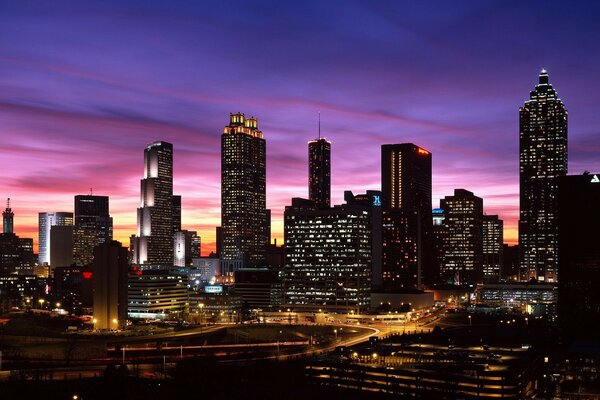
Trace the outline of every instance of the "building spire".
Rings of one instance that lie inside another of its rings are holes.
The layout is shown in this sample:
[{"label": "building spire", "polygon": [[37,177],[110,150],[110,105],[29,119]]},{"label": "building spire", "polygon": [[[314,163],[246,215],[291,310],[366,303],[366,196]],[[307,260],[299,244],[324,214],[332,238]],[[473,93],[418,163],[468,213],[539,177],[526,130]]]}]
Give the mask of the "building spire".
[{"label": "building spire", "polygon": [[549,79],[547,70],[544,68],[542,68],[539,75],[539,84],[547,84],[549,83]]},{"label": "building spire", "polygon": [[318,138],[321,139],[321,114],[319,110],[318,115]]},{"label": "building spire", "polygon": [[14,228],[13,224],[14,218],[14,213],[13,213],[11,208],[10,207],[10,198],[7,198],[6,208],[2,214],[3,218],[3,233],[7,234],[11,234],[14,233]]}]

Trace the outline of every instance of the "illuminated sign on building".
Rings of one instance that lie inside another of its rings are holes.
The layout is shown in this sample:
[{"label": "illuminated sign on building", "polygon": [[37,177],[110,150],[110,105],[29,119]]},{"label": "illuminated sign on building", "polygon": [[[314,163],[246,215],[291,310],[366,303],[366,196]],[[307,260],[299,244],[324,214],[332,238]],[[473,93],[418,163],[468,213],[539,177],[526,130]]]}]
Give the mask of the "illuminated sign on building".
[{"label": "illuminated sign on building", "polygon": [[381,200],[379,195],[374,195],[373,197],[373,201],[372,205],[375,206],[381,206]]},{"label": "illuminated sign on building", "polygon": [[429,155],[430,153],[430,152],[424,149],[420,148],[418,148],[417,151],[418,154],[425,155]]},{"label": "illuminated sign on building", "polygon": [[223,291],[223,287],[219,285],[212,285],[210,286],[204,286],[206,287],[204,289],[205,293],[222,293]]},{"label": "illuminated sign on building", "polygon": [[600,183],[600,177],[599,179],[598,175],[593,175],[592,180],[591,178],[591,183]]}]

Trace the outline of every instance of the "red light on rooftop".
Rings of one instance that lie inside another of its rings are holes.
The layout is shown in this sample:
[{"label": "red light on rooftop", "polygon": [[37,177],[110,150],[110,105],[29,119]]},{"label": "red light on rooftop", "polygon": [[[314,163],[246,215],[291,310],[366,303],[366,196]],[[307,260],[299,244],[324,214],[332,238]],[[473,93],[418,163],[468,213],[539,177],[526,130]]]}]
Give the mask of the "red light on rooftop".
[{"label": "red light on rooftop", "polygon": [[91,279],[93,275],[93,273],[89,271],[83,271],[82,274],[83,278],[86,279]]}]

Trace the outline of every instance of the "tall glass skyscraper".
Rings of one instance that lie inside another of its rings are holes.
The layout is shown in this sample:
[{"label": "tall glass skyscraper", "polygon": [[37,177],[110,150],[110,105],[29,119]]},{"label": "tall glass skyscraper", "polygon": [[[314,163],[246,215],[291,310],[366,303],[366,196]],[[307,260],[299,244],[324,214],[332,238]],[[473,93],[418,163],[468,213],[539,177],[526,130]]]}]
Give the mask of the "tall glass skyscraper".
[{"label": "tall glass skyscraper", "polygon": [[133,263],[139,265],[166,266],[173,265],[173,144],[162,141],[158,141],[148,145],[144,152],[144,177],[141,181],[141,204],[137,211],[137,218],[138,230],[133,245]]},{"label": "tall glass skyscraper", "polygon": [[330,206],[331,178],[331,143],[319,135],[318,139],[312,140],[308,142],[309,172],[309,199],[314,201],[318,208],[327,208]]},{"label": "tall glass skyscraper", "polygon": [[109,214],[109,196],[82,195],[78,195],[74,197],[75,220],[75,228],[73,232],[73,260],[76,264],[81,266],[90,264],[93,260],[93,250],[96,245],[103,243],[111,243],[113,234],[113,221]]},{"label": "tall glass skyscraper", "polygon": [[520,208],[519,237],[521,264],[521,280],[527,280],[531,278],[551,282],[557,281],[557,229],[557,178],[567,174],[568,157],[567,152],[567,136],[568,112],[549,81],[547,70],[542,70],[539,76],[539,83],[530,94],[530,99],[519,109],[520,123]]},{"label": "tall glass skyscraper", "polygon": [[267,228],[268,224],[266,206],[266,146],[263,134],[258,128],[257,119],[253,117],[247,118],[241,113],[230,114],[230,123],[225,127],[222,135],[221,160],[221,208],[222,243],[221,252],[222,274],[233,273],[236,269],[266,266],[266,248],[268,243]]},{"label": "tall glass skyscraper", "polygon": [[383,214],[383,260],[382,265],[383,273],[382,284],[390,288],[421,288],[422,283],[432,284],[436,279],[438,274],[433,271],[434,261],[434,251],[432,217],[432,156],[430,152],[411,143],[381,145],[381,178]]},{"label": "tall glass skyscraper", "polygon": [[39,215],[38,225],[39,231],[39,254],[38,261],[41,266],[45,263],[50,264],[50,231],[52,226],[73,226],[73,213],[69,212],[41,212]]},{"label": "tall glass skyscraper", "polygon": [[440,207],[444,213],[443,255],[442,276],[444,280],[462,284],[474,284],[483,281],[483,199],[476,196],[471,192],[463,189],[454,189],[454,196],[447,196],[440,200]]}]

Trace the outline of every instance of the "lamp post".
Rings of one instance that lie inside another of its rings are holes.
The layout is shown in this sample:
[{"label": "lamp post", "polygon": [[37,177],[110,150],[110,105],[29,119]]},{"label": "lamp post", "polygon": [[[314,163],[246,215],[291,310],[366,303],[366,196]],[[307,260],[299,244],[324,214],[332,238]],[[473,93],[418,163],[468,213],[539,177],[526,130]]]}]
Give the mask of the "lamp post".
[{"label": "lamp post", "polygon": [[93,318],[92,323],[93,321],[93,329],[95,332],[96,328],[96,325],[98,321],[96,318]]},{"label": "lamp post", "polygon": [[468,315],[469,323],[470,326],[472,326],[472,316],[470,315]]}]

